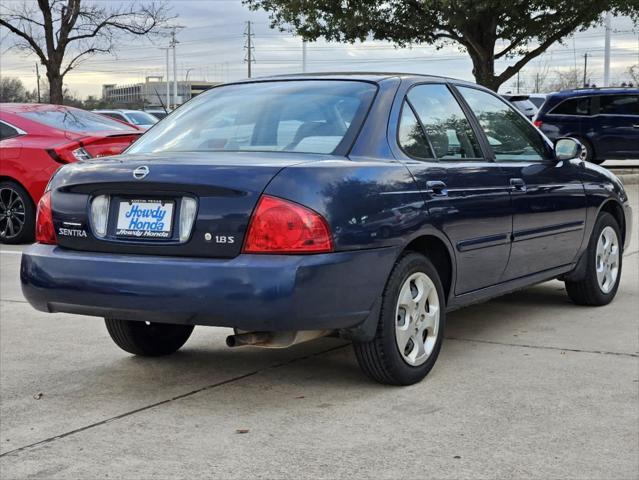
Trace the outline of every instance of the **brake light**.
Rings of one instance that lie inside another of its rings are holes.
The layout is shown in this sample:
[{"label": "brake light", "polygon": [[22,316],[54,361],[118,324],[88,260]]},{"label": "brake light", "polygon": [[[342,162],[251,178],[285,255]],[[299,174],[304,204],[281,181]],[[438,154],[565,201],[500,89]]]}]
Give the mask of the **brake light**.
[{"label": "brake light", "polygon": [[264,195],[260,199],[251,219],[243,249],[244,253],[271,253],[275,254],[290,253],[321,253],[333,251],[333,244],[330,229],[323,217],[316,212],[299,204],[275,197]]},{"label": "brake light", "polygon": [[69,163],[77,161],[86,160],[93,158],[85,149],[81,144],[77,142],[72,143],[60,146],[47,150],[50,156],[58,163]]},{"label": "brake light", "polygon": [[54,228],[53,221],[51,203],[51,192],[47,190],[41,198],[38,204],[36,216],[36,241],[45,244],[57,244],[57,239]]},{"label": "brake light", "polygon": [[533,123],[535,127],[540,128],[541,128],[542,124],[542,121],[540,120],[534,120]]}]

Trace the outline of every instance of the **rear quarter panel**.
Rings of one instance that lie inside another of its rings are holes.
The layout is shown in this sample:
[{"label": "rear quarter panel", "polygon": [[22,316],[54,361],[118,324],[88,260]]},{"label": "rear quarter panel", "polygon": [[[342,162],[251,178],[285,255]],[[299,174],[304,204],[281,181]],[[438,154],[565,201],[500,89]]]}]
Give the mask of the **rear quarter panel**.
[{"label": "rear quarter panel", "polygon": [[334,237],[335,250],[339,251],[397,246],[402,245],[427,223],[427,215],[421,193],[416,187],[413,178],[407,168],[400,162],[331,160],[289,167],[280,172],[270,183],[264,193],[295,201],[316,211],[326,218]]}]

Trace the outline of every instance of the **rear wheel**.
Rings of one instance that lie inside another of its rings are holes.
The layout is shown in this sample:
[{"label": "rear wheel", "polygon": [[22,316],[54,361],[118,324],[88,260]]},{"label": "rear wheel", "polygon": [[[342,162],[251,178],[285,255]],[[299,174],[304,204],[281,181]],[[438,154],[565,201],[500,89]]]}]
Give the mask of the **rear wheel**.
[{"label": "rear wheel", "polygon": [[606,212],[599,215],[591,236],[587,250],[584,254],[587,255],[586,273],[583,279],[579,281],[566,281],[565,284],[568,295],[575,304],[582,305],[601,306],[610,303],[615,296],[619,285],[622,263],[622,250],[620,240],[621,236],[619,226],[614,217]]},{"label": "rear wheel", "polygon": [[7,244],[15,244],[31,242],[34,238],[35,222],[35,208],[29,195],[23,187],[14,182],[8,181],[0,182],[0,242]]},{"label": "rear wheel", "polygon": [[159,356],[171,354],[180,349],[189,338],[194,328],[192,325],[184,325],[125,320],[111,319],[105,319],[107,329],[114,342],[122,349],[133,354],[143,356]]},{"label": "rear wheel", "polygon": [[359,365],[367,376],[380,383],[399,385],[409,385],[420,381],[425,377],[434,365],[440,351],[445,321],[445,303],[443,289],[438,273],[432,263],[423,255],[416,253],[410,253],[403,256],[394,267],[382,297],[382,302],[377,330],[374,338],[368,342],[355,342],[353,345]]}]

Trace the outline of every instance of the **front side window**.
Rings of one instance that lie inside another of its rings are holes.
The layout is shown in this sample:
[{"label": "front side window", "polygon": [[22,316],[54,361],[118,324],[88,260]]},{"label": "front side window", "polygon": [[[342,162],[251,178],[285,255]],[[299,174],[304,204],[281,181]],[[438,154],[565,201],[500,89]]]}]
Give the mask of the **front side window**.
[{"label": "front side window", "polygon": [[562,102],[549,112],[550,114],[561,115],[578,115],[580,116],[591,115],[591,97],[578,97],[567,99]]},{"label": "front side window", "polygon": [[459,90],[478,120],[493,150],[496,160],[507,160],[536,161],[552,158],[552,152],[535,127],[533,126],[504,101],[489,93],[474,88],[459,86]]},{"label": "front side window", "polygon": [[625,115],[639,115],[639,95],[604,95],[599,97],[599,113],[602,114]]},{"label": "front side window", "polygon": [[78,109],[66,107],[52,107],[45,109],[35,106],[31,109],[21,111],[19,115],[31,120],[62,130],[76,132],[119,131],[130,133],[134,130],[130,127],[107,117],[99,114]]},{"label": "front side window", "polygon": [[309,80],[305,81],[280,81],[238,84],[214,88],[198,96],[174,112],[132,145],[128,152],[137,153],[204,151],[267,151],[330,154],[357,132],[375,95],[377,87],[370,83],[355,81]]},{"label": "front side window", "polygon": [[438,159],[456,159],[481,158],[482,156],[478,141],[463,111],[451,92],[444,84],[426,84],[417,86],[411,89],[407,97],[414,109],[425,130],[426,135]]}]

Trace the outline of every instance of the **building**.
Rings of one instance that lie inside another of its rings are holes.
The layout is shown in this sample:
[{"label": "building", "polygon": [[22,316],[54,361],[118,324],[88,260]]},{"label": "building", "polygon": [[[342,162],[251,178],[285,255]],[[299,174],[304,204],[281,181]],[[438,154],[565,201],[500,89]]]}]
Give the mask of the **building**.
[{"label": "building", "polygon": [[[129,107],[135,108],[158,107],[167,102],[167,84],[161,76],[146,77],[145,82],[127,85],[103,84],[102,89],[102,100],[114,106]],[[169,106],[173,107],[181,104],[187,101],[193,97],[214,86],[219,84],[219,82],[210,82],[194,80],[177,81],[177,97],[174,96],[174,86],[173,82],[169,82]]]}]

